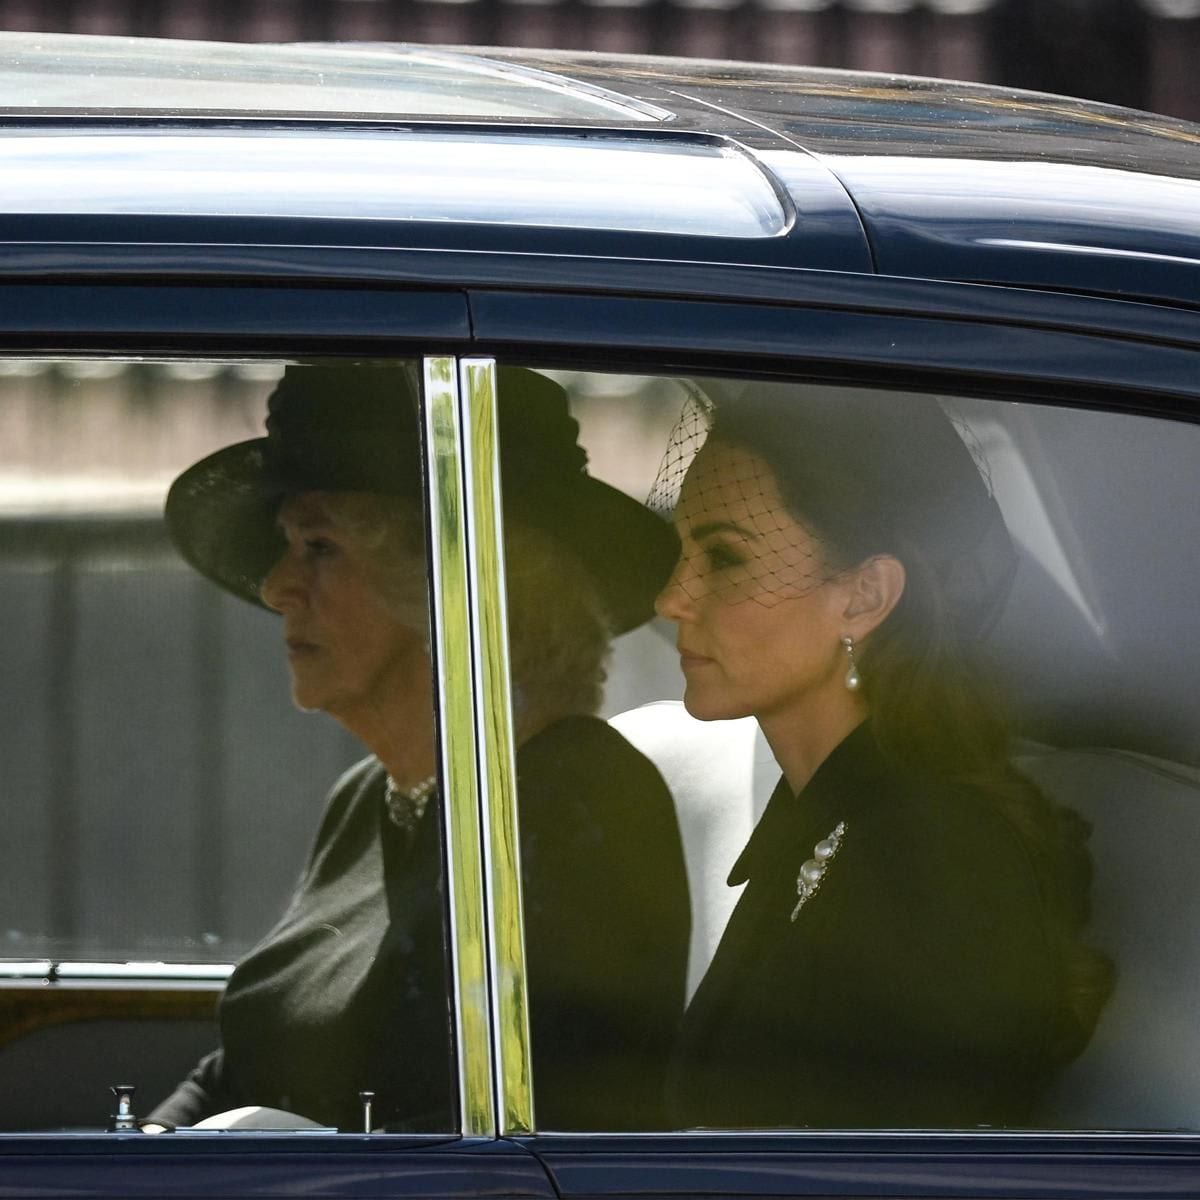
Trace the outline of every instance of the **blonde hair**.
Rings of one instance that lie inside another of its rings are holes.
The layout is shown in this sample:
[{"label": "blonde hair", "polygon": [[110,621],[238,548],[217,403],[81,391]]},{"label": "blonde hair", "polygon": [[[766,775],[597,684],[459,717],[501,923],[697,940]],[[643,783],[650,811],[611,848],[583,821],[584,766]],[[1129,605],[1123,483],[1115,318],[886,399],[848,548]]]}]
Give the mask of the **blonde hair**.
[{"label": "blonde hair", "polygon": [[602,701],[611,633],[609,621],[592,580],[578,559],[555,538],[524,523],[508,521],[505,536],[509,642],[517,724],[520,731],[534,731],[565,715],[594,715]]},{"label": "blonde hair", "polygon": [[324,492],[313,494],[331,525],[354,540],[364,550],[371,566],[373,579],[388,610],[398,621],[429,634],[428,593],[423,514],[419,501],[413,498],[364,492]]},{"label": "blonde hair", "polygon": [[[514,699],[514,721],[521,740],[565,715],[594,715],[602,701],[611,633],[609,620],[591,577],[573,553],[558,540],[524,522],[509,519],[504,527],[510,661]],[[321,496],[332,522],[353,534],[379,568],[379,583],[386,602],[399,619],[412,623],[417,602],[428,629],[427,580],[423,510],[416,498],[365,493],[326,493]]]}]

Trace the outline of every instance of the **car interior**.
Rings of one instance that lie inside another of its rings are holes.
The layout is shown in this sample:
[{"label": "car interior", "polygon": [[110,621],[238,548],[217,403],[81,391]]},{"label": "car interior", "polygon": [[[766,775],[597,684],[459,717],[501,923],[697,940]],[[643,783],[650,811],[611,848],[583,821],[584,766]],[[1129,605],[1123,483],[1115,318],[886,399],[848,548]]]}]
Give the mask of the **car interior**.
[{"label": "car interior", "polygon": [[[214,1005],[228,968],[266,932],[286,902],[310,846],[327,787],[362,751],[333,724],[292,710],[274,617],[221,595],[187,570],[168,543],[158,514],[169,478],[204,449],[257,435],[279,363],[42,359],[0,363],[0,420],[8,448],[0,475],[0,593],[11,616],[0,696],[0,775],[11,832],[0,847],[0,872],[9,882],[0,935],[0,1130],[102,1128],[111,1108],[110,1084],[133,1083],[148,1110],[216,1040]],[[1200,959],[1192,923],[1200,898],[1192,852],[1200,840],[1200,732],[1193,677],[1200,508],[1194,493],[1200,429],[1157,417],[1048,402],[938,395],[987,476],[1018,551],[1019,563],[1005,606],[979,649],[1003,685],[1016,737],[1014,763],[1050,796],[1088,818],[1095,870],[1090,938],[1117,963],[1117,986],[1088,1048],[1058,1081],[1043,1124],[1056,1129],[1195,1130],[1200,1124],[1200,1034],[1193,1014]],[[779,776],[753,720],[701,723],[684,710],[673,625],[659,618],[616,641],[602,715],[657,764],[677,802],[694,910],[688,987],[698,984],[738,894],[723,882]],[[546,369],[568,389],[593,473],[643,501],[653,487],[669,436],[702,379]],[[778,380],[760,383],[791,404],[832,385]],[[872,392],[902,406],[907,391]]]},{"label": "car interior", "polygon": [[[1197,907],[1192,848],[1200,834],[1200,731],[1185,680],[1193,617],[1194,557],[1200,526],[1187,460],[1198,444],[1195,429],[1145,417],[1045,405],[942,398],[983,459],[1021,558],[1011,593],[983,651],[1003,682],[1017,737],[1013,763],[1054,800],[1079,812],[1090,822],[1094,877],[1089,938],[1117,964],[1117,985],[1087,1049],[1058,1080],[1044,1116],[1046,1126],[1066,1129],[1194,1129],[1200,1108],[1200,1043],[1196,1036],[1191,992],[1200,973],[1192,927]],[[779,778],[769,749],[753,720],[704,723],[690,717],[679,701],[654,700],[613,716],[615,726],[659,765],[680,807],[693,894],[694,920],[690,985],[695,988],[737,897],[722,881]]]}]

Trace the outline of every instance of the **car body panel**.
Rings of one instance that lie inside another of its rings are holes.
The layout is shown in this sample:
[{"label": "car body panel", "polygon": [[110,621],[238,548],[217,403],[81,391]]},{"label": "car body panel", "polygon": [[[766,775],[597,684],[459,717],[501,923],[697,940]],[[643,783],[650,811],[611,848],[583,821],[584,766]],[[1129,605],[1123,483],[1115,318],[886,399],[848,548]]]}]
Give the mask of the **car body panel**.
[{"label": "car body panel", "polygon": [[118,285],[0,285],[0,328],[31,343],[83,346],[125,334],[135,339],[130,345],[177,338],[181,334],[200,340],[225,336],[241,340],[285,337],[332,341],[342,338],[380,341],[413,336],[441,342],[465,341],[471,333],[464,296],[451,292],[411,291],[371,289],[339,292],[315,288],[264,288],[246,292],[211,286],[165,288],[139,284]]},{"label": "car body panel", "polygon": [[[156,278],[166,282],[238,281],[243,285],[269,278],[294,284],[464,288],[479,291],[518,288],[547,292],[761,302],[833,309],[937,316],[1086,331],[1187,346],[1200,343],[1200,315],[1189,309],[1015,286],[994,286],[897,276],[848,274],[833,270],[654,260],[649,279],[645,259],[571,254],[529,254],[518,251],[440,251],[428,248],[267,244],[219,245],[204,240],[133,242],[49,240],[56,227],[50,224],[39,230],[46,238],[4,247],[4,276],[15,281],[50,281],[57,275],[71,279],[138,280]],[[172,232],[181,237],[192,231],[175,225]]]},{"label": "car body panel", "polygon": [[[28,126],[9,143],[13,186],[0,206],[4,259],[31,242],[111,244],[129,247],[199,240],[212,246],[367,246],[638,258],[685,262],[747,262],[869,272],[873,264],[857,211],[831,171],[809,155],[790,149],[764,160],[727,138],[633,130],[543,130],[537,139],[517,128],[293,127],[290,138],[260,127],[215,131],[208,125],[180,124],[148,134],[126,126]],[[297,191],[293,182],[316,158],[328,162],[330,181]]]},{"label": "car body panel", "polygon": [[[675,102],[679,124],[745,126],[803,147],[826,163],[845,185],[858,207],[881,273],[1030,285],[1200,304],[1199,131],[1186,122],[1089,102],[977,85],[951,85],[901,77],[866,77],[849,72],[755,68],[752,75],[728,64],[678,63],[654,78],[657,99]],[[637,85],[641,78],[618,63],[574,60],[558,68],[582,79],[604,77],[613,88]],[[538,62],[537,54],[516,54],[520,61]]]},{"label": "car body panel", "polygon": [[[116,338],[128,349],[165,351],[171,346],[256,347],[294,354],[325,344],[347,347],[399,346],[407,341],[488,353],[517,348],[585,357],[616,346],[638,351],[646,364],[686,351],[713,365],[737,356],[758,358],[765,368],[796,359],[859,371],[882,367],[936,371],[963,383],[973,376],[1008,385],[1033,399],[1039,381],[1052,382],[1061,401],[1064,386],[1079,385],[1094,399],[1096,387],[1137,389],[1139,409],[1180,414],[1189,408],[1173,399],[1197,394],[1194,346],[1200,342],[1200,319],[1180,313],[1176,336],[1155,343],[1139,327],[1073,333],[1103,307],[1117,326],[1126,308],[1133,317],[1140,306],[1062,296],[1050,305],[1039,329],[1025,318],[1027,294],[1015,289],[967,288],[957,309],[945,301],[928,316],[913,316],[922,289],[899,279],[877,305],[820,304],[816,296],[802,304],[781,305],[756,295],[754,305],[622,293],[588,296],[536,289],[471,288],[463,292],[396,289],[232,288],[190,286],[10,284],[0,288],[0,334],[18,338],[25,349],[84,350]],[[950,285],[941,286],[937,299],[956,293]],[[1072,304],[1084,309],[1072,322]]]},{"label": "car body panel", "polygon": [[915,276],[931,266],[941,278],[1024,284],[1200,305],[1200,180],[1167,178],[1128,168],[1038,161],[1000,161],[946,158],[829,156],[824,158],[855,198],[872,242],[880,272]]},{"label": "car body panel", "polygon": [[1095,387],[1137,388],[1149,410],[1159,401],[1175,412],[1169,396],[1194,396],[1197,382],[1195,351],[1137,341],[1118,341],[1068,332],[1033,330],[1014,324],[967,320],[945,323],[923,318],[760,305],[749,315],[744,308],[715,302],[596,297],[540,297],[531,293],[494,291],[471,295],[473,327],[482,347],[497,349],[552,347],[580,354],[611,345],[644,352],[648,360],[684,351],[714,364],[732,354],[759,360],[765,369],[795,357],[861,373],[872,366],[942,372],[960,388],[986,376],[992,386],[1004,380],[1024,398],[1035,398],[1051,381],[1060,402],[1070,384],[1086,386],[1096,401]]},{"label": "car body panel", "polygon": [[[573,134],[544,120],[539,136],[528,114],[488,123],[453,121],[396,128],[378,120],[245,120],[241,131],[161,116],[153,128],[163,153],[206,147],[229,169],[215,178],[202,152],[194,165],[206,182],[198,188],[136,146],[155,142],[144,120],[125,132],[97,115],[62,124],[25,117],[8,153],[32,154],[29,184],[7,196],[0,232],[10,244],[28,240],[36,220],[64,192],[75,198],[59,208],[106,222],[113,242],[148,242],[153,225],[134,235],[116,215],[196,212],[214,243],[235,244],[251,232],[258,243],[316,243],[339,214],[357,223],[350,244],[553,254],[574,253],[683,262],[748,262],[1005,284],[1195,304],[1200,302],[1197,131],[1186,123],[1099,105],[1001,89],[846,73],[562,55],[551,58],[511,51],[495,55],[515,70],[558,71],[568,81],[643,103],[670,104],[674,120],[652,126],[580,126]],[[395,179],[394,198],[378,195],[364,213],[354,168],[298,191],[283,182],[313,157],[304,139],[317,138],[325,153],[354,164],[364,137],[383,160],[360,169]],[[487,171],[488,189],[461,196],[455,173],[483,169],[488,154],[504,156],[562,151],[561,179],[540,180],[545,170]],[[221,150],[239,139],[269,138],[282,127],[294,130],[294,144],[273,165]],[[49,166],[39,184],[36,147],[51,151],[80,147],[68,189]],[[694,162],[701,168],[694,183],[663,205],[677,165]],[[754,188],[752,154],[783,205],[778,210]],[[639,153],[645,168],[613,172],[605,155]],[[56,216],[47,235],[75,241],[69,216]],[[216,217],[232,203],[240,234],[223,233]],[[313,229],[269,218],[313,217]]]},{"label": "car body panel", "polygon": [[1144,1197],[1181,1197],[1194,1194],[1197,1166],[1193,1156],[1200,1145],[1195,1137],[1107,1137],[1103,1135],[939,1134],[912,1132],[831,1135],[814,1132],[803,1134],[683,1135],[673,1139],[589,1139],[542,1137],[528,1143],[546,1164],[562,1197],[642,1196],[651,1197],[719,1196],[774,1197],[783,1195],[929,1197],[1001,1196],[1031,1200],[1111,1194]]},{"label": "car body panel", "polygon": [[431,1200],[473,1200],[488,1197],[527,1200],[556,1200],[556,1194],[538,1158],[510,1141],[394,1135],[365,1138],[327,1134],[281,1134],[211,1131],[150,1137],[140,1134],[9,1136],[0,1139],[0,1187],[7,1196],[101,1196],[225,1197],[310,1195],[336,1197],[427,1197]]}]

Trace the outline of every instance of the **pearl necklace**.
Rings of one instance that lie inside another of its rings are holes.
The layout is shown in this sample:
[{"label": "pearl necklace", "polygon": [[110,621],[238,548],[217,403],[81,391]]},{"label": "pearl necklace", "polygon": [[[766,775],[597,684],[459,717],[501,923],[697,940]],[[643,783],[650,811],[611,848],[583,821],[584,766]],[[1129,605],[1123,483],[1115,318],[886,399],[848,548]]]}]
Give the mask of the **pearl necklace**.
[{"label": "pearl necklace", "polygon": [[819,889],[831,862],[839,850],[846,828],[845,822],[839,822],[833,831],[814,845],[812,857],[805,861],[802,865],[796,879],[796,890],[798,899],[791,913],[791,922],[795,922],[801,909]]},{"label": "pearl necklace", "polygon": [[436,775],[432,775],[409,789],[401,789],[388,774],[385,791],[385,799],[389,818],[392,824],[410,834],[414,832],[424,814],[437,783]]}]

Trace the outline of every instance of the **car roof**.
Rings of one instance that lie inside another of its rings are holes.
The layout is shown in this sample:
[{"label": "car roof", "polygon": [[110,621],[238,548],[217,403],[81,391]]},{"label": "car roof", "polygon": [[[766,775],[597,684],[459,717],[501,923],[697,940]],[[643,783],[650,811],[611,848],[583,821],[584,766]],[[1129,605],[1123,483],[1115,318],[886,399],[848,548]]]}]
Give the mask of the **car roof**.
[{"label": "car roof", "polygon": [[593,54],[387,46],[233,46],[148,40],[12,34],[0,36],[0,109],[7,113],[0,151],[8,186],[0,204],[0,230],[6,238],[55,216],[141,220],[145,240],[159,219],[269,221],[321,222],[340,217],[375,244],[834,270],[1072,291],[1195,306],[1200,294],[1200,125],[1099,104],[981,85],[818,69]]},{"label": "car roof", "polygon": [[1049,287],[1200,304],[1200,124],[1078,99],[978,84],[835,70],[710,62],[497,51],[496,57],[545,68],[671,109],[678,123],[732,136],[759,148],[799,145],[830,169],[852,198],[863,223],[879,273]]}]

